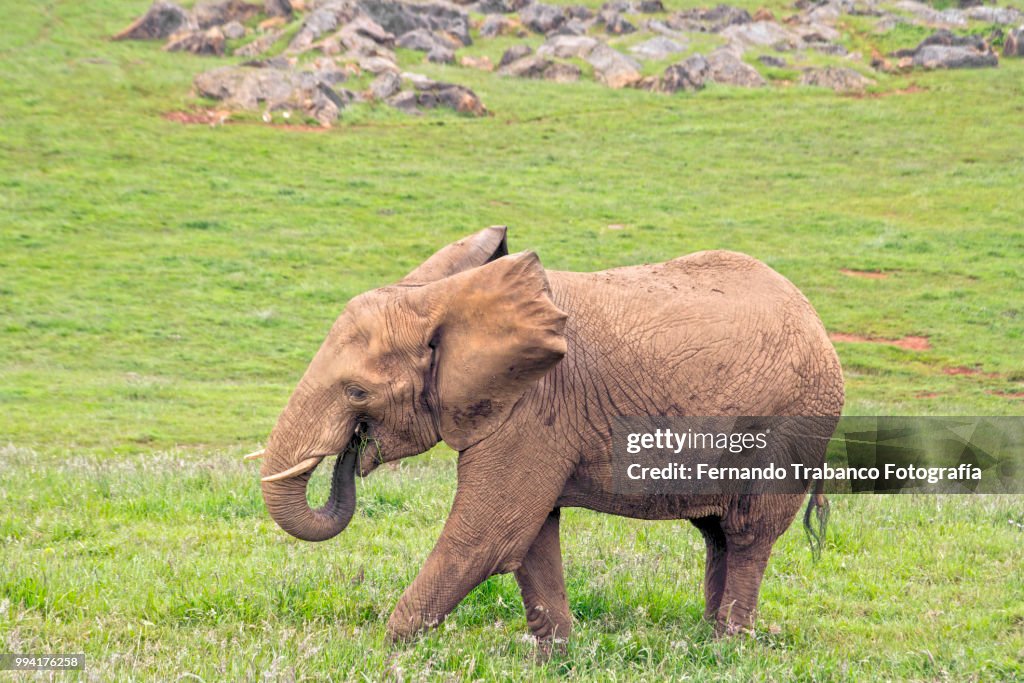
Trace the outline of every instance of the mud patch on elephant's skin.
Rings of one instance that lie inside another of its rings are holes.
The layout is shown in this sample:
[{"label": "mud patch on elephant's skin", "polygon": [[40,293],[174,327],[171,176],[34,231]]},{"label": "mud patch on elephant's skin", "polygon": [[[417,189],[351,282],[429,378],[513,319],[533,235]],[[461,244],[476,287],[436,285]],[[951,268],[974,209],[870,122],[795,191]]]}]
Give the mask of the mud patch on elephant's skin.
[{"label": "mud patch on elephant's skin", "polygon": [[893,339],[874,337],[869,337],[864,335],[836,332],[838,333],[830,333],[829,337],[832,342],[855,343],[865,343],[887,345],[895,346],[906,350],[919,351],[931,350],[931,346],[928,338],[923,336],[907,336],[897,339]]},{"label": "mud patch on elephant's skin", "polygon": [[881,271],[869,270],[843,269],[838,272],[846,276],[864,279],[874,279],[872,280],[887,279],[890,277],[890,273]]}]

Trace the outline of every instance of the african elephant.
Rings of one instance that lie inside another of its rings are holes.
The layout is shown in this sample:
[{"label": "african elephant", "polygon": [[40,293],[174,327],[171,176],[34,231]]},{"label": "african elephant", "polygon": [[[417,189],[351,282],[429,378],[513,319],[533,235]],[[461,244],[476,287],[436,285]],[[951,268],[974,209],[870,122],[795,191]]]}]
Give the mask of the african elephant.
[{"label": "african elephant", "polygon": [[[610,420],[614,415],[809,415],[832,418],[823,439],[811,444],[819,463],[844,402],[842,372],[834,349],[810,303],[789,281],[753,257],[726,251],[704,251],[661,263],[589,273],[546,271],[534,252],[507,253],[505,227],[490,227],[441,249],[398,283],[364,293],[349,302],[314,357],[277,422],[262,455],[262,493],[271,517],[288,533],[311,542],[329,539],[345,529],[355,509],[354,473],[365,476],[382,463],[422,453],[442,440],[458,452],[457,492],[441,536],[387,622],[391,638],[404,638],[441,621],[472,589],[493,574],[513,572],[521,590],[529,627],[539,639],[568,638],[571,626],[559,540],[559,508],[573,506],[641,519],[690,519],[706,541],[705,614],[719,636],[751,629],[763,574],[774,542],[790,525],[810,485],[803,481],[797,495],[623,496],[609,488]],[[311,510],[305,494],[313,469],[325,458],[337,455],[327,504]],[[807,509],[808,516],[820,495],[820,488]]]}]

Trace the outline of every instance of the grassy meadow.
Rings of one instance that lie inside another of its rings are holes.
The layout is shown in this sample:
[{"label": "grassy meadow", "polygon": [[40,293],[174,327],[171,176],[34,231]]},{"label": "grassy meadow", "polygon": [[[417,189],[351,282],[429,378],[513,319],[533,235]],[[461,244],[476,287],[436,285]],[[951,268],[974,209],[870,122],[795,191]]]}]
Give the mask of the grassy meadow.
[{"label": "grassy meadow", "polygon": [[[300,375],[345,302],[364,290],[394,281],[444,244],[490,224],[509,224],[511,250],[534,249],[549,269],[588,270],[655,261],[710,247],[744,251],[767,262],[803,289],[832,333],[877,339],[927,338],[927,349],[911,350],[887,343],[838,342],[851,414],[1019,415],[1024,407],[1024,60],[1003,60],[997,69],[874,76],[879,83],[862,98],[778,84],[755,92],[721,87],[673,96],[579,84],[514,81],[470,69],[418,64],[419,54],[402,54],[409,68],[472,87],[494,115],[479,120],[437,111],[417,118],[365,104],[353,109],[330,132],[268,125],[244,116],[224,126],[181,125],[163,114],[192,109],[191,78],[218,60],[162,52],[158,45],[107,41],[149,5],[143,0],[6,3],[0,48],[0,652],[86,652],[87,671],[53,677],[88,680],[899,680],[1022,680],[1024,670],[1024,496],[835,496],[826,552],[815,563],[797,525],[780,540],[766,574],[757,639],[714,640],[702,620],[703,542],[687,522],[637,522],[574,509],[563,512],[562,542],[576,631],[565,655],[537,663],[513,577],[494,577],[470,595],[441,628],[407,645],[387,645],[383,624],[440,533],[454,490],[455,456],[445,446],[359,481],[357,513],[346,533],[324,544],[305,544],[281,532],[263,510],[256,467],[237,458],[262,443]],[[911,46],[927,33],[903,27],[895,37],[857,33],[849,42],[864,51]],[[326,497],[325,473],[316,477],[314,497]]]}]

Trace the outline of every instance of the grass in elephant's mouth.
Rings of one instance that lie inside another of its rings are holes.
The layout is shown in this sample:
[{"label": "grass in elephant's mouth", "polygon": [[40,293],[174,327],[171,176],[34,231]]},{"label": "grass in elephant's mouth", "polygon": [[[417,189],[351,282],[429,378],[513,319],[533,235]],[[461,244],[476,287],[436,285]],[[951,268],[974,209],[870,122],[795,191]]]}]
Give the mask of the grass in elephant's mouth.
[{"label": "grass in elephant's mouth", "polygon": [[[1019,90],[1024,60],[1004,60],[996,70],[913,74],[921,93],[862,101],[807,89],[743,91],[720,88],[675,97],[526,81],[409,62],[403,66],[473,86],[497,116],[472,121],[443,114],[403,120],[363,109],[376,126],[342,126],[321,136],[291,135],[258,126],[181,126],[158,113],[188,108],[197,59],[165,54],[155,45],[102,40],[139,14],[146,1],[100,0],[89,3],[9,3],[0,53],[10,64],[0,85],[0,651],[87,651],[94,679],[169,679],[193,673],[207,680],[396,678],[529,679],[1020,680],[1024,642],[1024,505],[1019,497],[835,498],[825,554],[815,566],[798,526],[778,544],[763,590],[760,639],[713,642],[700,618],[703,545],[687,523],[643,523],[569,510],[563,522],[569,589],[578,628],[567,656],[535,668],[514,580],[492,578],[461,605],[448,626],[407,647],[385,647],[383,624],[439,533],[454,494],[453,458],[444,448],[358,480],[357,514],[347,532],[324,545],[299,544],[272,525],[260,497],[256,467],[234,459],[262,442],[344,301],[402,276],[437,247],[489,224],[509,224],[511,250],[535,248],[548,268],[583,270],[662,260],[707,247],[746,251],[775,267],[808,294],[830,330],[876,339],[928,338],[930,350],[840,341],[851,414],[1020,414],[1022,389],[1024,168],[1019,162]],[[329,468],[315,475],[311,499],[325,499]],[[907,77],[879,75],[888,90],[910,85]],[[778,17],[793,13],[791,2],[769,1]],[[843,271],[891,273],[887,278],[848,277]]]}]

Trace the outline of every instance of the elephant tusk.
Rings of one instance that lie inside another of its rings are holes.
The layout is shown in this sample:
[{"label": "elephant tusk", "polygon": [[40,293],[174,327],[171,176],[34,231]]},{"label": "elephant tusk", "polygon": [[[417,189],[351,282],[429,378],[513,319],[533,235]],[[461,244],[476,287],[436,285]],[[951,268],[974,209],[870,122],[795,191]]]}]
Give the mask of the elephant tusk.
[{"label": "elephant tusk", "polygon": [[260,450],[244,455],[243,458],[245,460],[253,460],[261,458],[265,455],[265,450]]},{"label": "elephant tusk", "polygon": [[261,479],[262,482],[270,482],[277,481],[294,477],[304,473],[316,467],[322,460],[324,456],[315,456],[306,459],[294,466],[286,470],[276,474],[267,476]]}]

